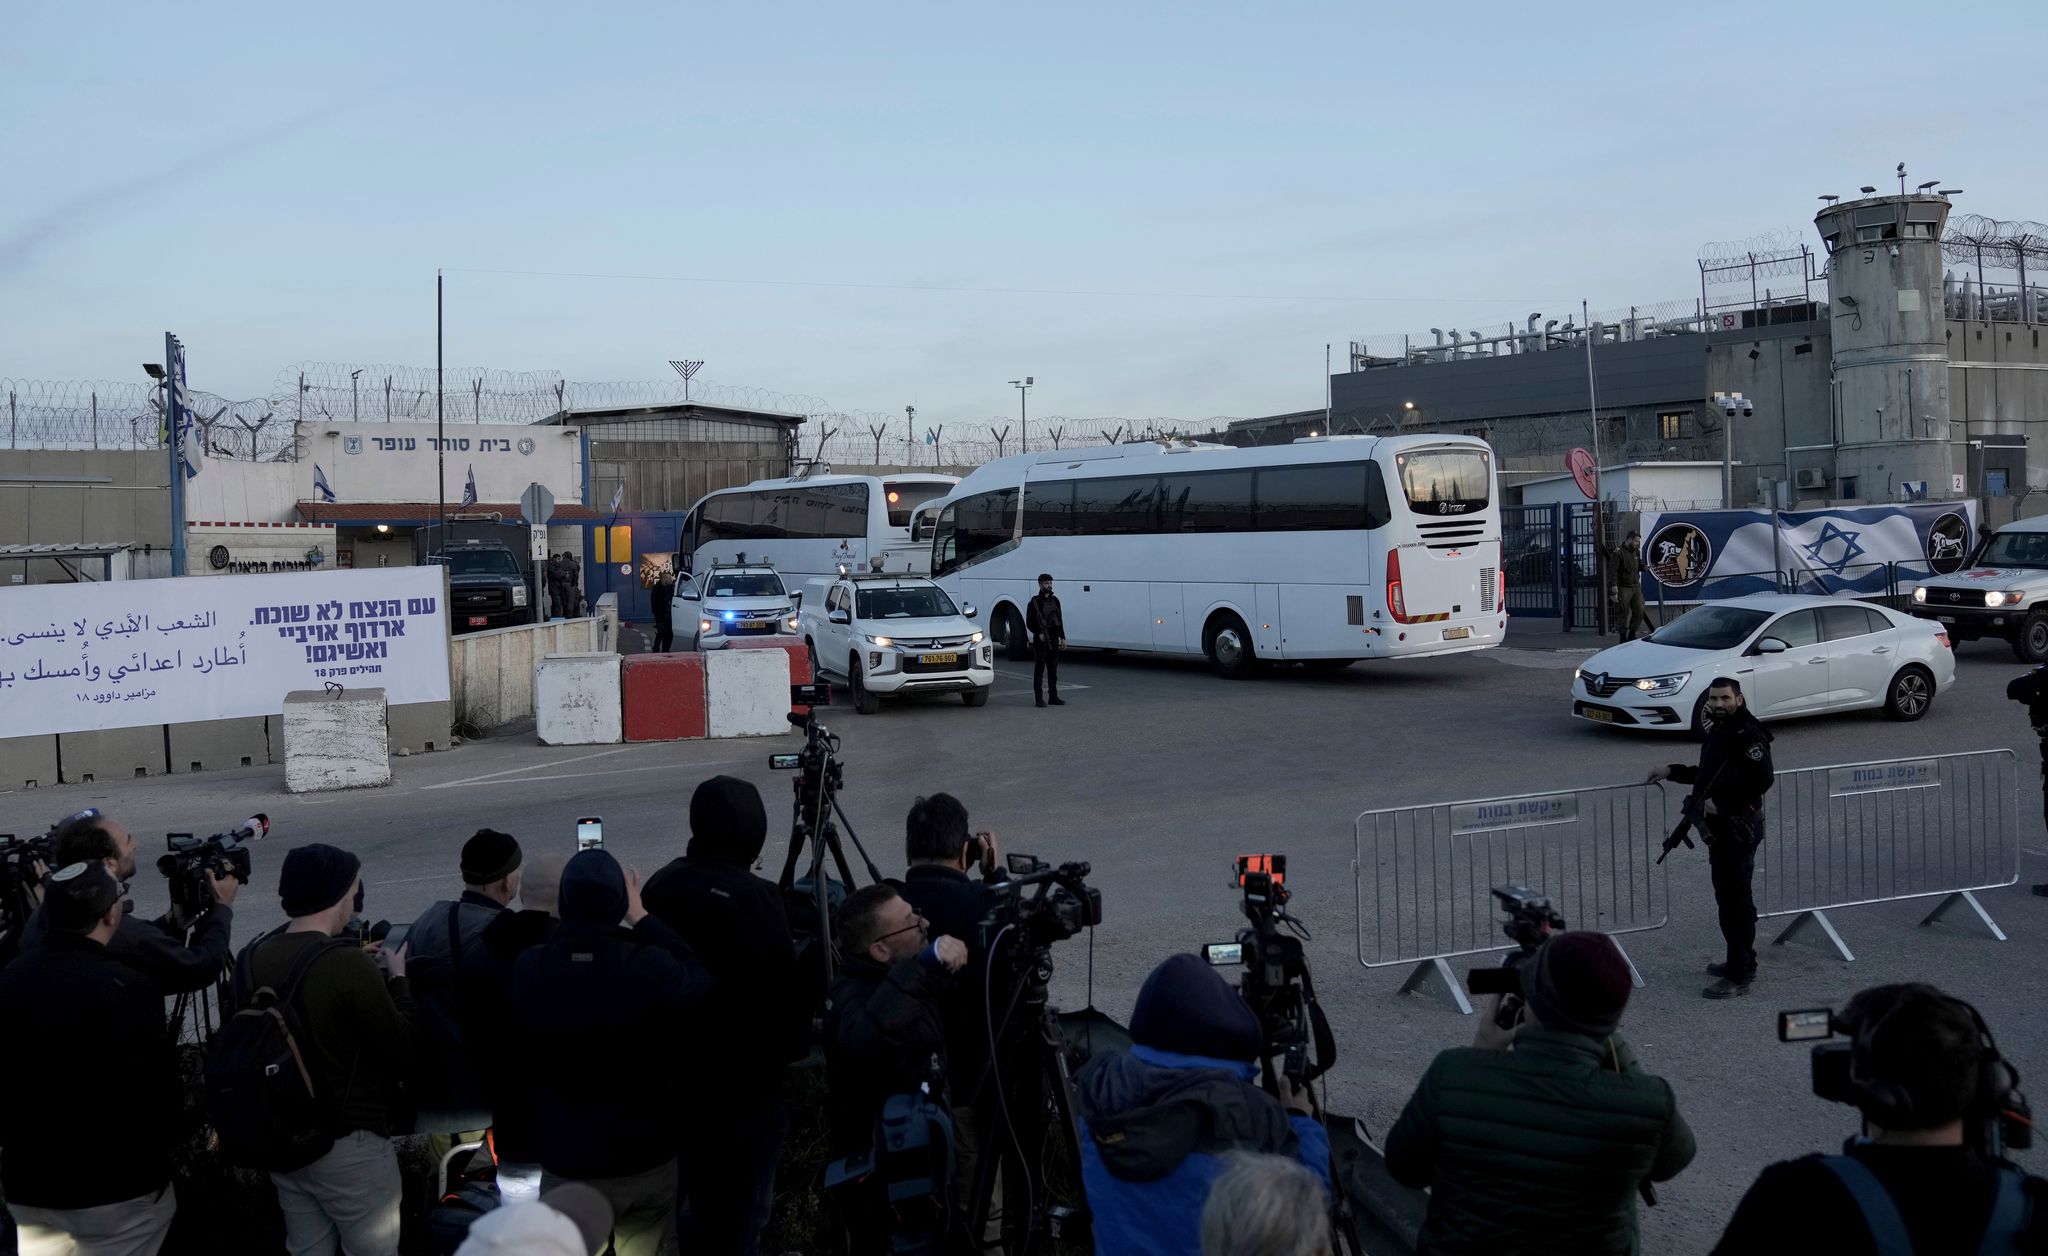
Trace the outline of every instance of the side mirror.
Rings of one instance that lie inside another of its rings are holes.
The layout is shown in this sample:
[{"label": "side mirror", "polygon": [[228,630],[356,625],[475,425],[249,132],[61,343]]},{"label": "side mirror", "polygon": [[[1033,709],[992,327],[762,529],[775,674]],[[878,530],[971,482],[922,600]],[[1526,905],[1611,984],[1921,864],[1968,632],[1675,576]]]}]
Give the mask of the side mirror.
[{"label": "side mirror", "polygon": [[1751,652],[1757,655],[1768,655],[1784,653],[1789,647],[1786,642],[1778,638],[1772,637],[1764,637],[1757,642]]},{"label": "side mirror", "polygon": [[803,592],[799,590],[790,592],[790,596],[793,608],[801,609],[803,597]]},{"label": "side mirror", "polygon": [[686,600],[693,601],[700,600],[698,593],[693,585],[684,585],[677,596],[682,600]]},{"label": "side mirror", "polygon": [[963,604],[961,610],[964,617],[968,619],[973,619],[977,617],[978,613],[977,608],[971,604]]},{"label": "side mirror", "polygon": [[833,609],[828,614],[829,623],[840,625],[850,624],[850,613],[843,609]]}]

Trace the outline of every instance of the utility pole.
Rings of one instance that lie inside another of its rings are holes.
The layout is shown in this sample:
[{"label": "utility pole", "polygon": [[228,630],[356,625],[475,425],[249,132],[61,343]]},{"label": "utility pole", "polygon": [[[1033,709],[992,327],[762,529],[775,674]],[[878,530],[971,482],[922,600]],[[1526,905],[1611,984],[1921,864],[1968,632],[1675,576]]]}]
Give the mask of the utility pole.
[{"label": "utility pole", "polygon": [[904,461],[906,468],[914,465],[914,423],[915,409],[914,405],[906,405],[906,445]]},{"label": "utility pole", "polygon": [[1594,336],[1586,302],[1582,301],[1582,334],[1585,338],[1589,393],[1589,408],[1592,430],[1592,451],[1594,458],[1595,501],[1601,501],[1601,483],[1602,463],[1597,396],[1597,385],[1594,372],[1593,345]]},{"label": "utility pole", "polygon": [[1035,382],[1034,377],[1028,375],[1022,380],[1013,380],[1009,383],[1018,389],[1020,397],[1020,452],[1028,452],[1028,409],[1027,400],[1028,392]]},{"label": "utility pole", "polygon": [[442,553],[446,553],[446,514],[444,400],[444,279],[442,270],[437,267],[436,288],[436,422],[438,547]]},{"label": "utility pole", "polygon": [[351,372],[351,423],[359,422],[359,377],[363,370],[359,368]]}]

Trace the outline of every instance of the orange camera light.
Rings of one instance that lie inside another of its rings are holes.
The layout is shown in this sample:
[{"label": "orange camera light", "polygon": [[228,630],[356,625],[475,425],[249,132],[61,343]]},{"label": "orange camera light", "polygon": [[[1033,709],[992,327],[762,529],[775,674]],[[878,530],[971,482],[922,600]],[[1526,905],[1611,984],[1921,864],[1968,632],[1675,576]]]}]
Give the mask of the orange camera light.
[{"label": "orange camera light", "polygon": [[1260,854],[1240,856],[1236,862],[1237,877],[1236,885],[1243,886],[1247,874],[1267,874],[1274,885],[1284,885],[1287,859],[1285,855]]}]

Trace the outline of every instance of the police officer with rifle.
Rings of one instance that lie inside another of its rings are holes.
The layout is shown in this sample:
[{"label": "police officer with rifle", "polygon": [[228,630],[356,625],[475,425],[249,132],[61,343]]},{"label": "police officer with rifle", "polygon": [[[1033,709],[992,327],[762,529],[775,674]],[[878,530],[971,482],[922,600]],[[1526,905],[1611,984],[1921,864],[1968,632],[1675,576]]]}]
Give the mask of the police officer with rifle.
[{"label": "police officer with rifle", "polygon": [[1763,798],[1774,782],[1770,734],[1748,710],[1738,680],[1723,677],[1711,682],[1703,702],[1708,727],[1697,767],[1675,764],[1653,770],[1647,779],[1653,783],[1668,779],[1692,786],[1680,823],[1663,845],[1666,856],[1681,843],[1692,847],[1691,830],[1698,829],[1707,844],[1720,926],[1726,945],[1725,961],[1708,965],[1708,973],[1718,979],[1702,992],[1710,1000],[1748,995],[1757,970],[1755,939],[1757,913],[1753,898],[1754,854],[1764,835]]},{"label": "police officer with rifle", "polygon": [[[2041,740],[2043,756],[2043,794],[2044,816],[2048,816],[2048,665],[2035,669],[2011,681],[2007,688],[2008,699],[2027,705],[2030,723]],[[2032,893],[2048,898],[2048,882],[2032,885]]]}]

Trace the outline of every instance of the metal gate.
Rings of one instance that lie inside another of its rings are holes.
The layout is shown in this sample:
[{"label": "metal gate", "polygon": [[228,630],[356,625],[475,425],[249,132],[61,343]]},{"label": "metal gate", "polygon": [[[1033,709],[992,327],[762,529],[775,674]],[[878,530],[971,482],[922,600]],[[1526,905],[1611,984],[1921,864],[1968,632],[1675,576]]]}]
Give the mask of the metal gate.
[{"label": "metal gate", "polygon": [[1507,584],[1507,609],[1511,615],[1562,619],[1564,628],[1601,627],[1602,597],[1601,565],[1597,544],[1597,513],[1593,502],[1507,507],[1502,508],[1503,561]]}]

